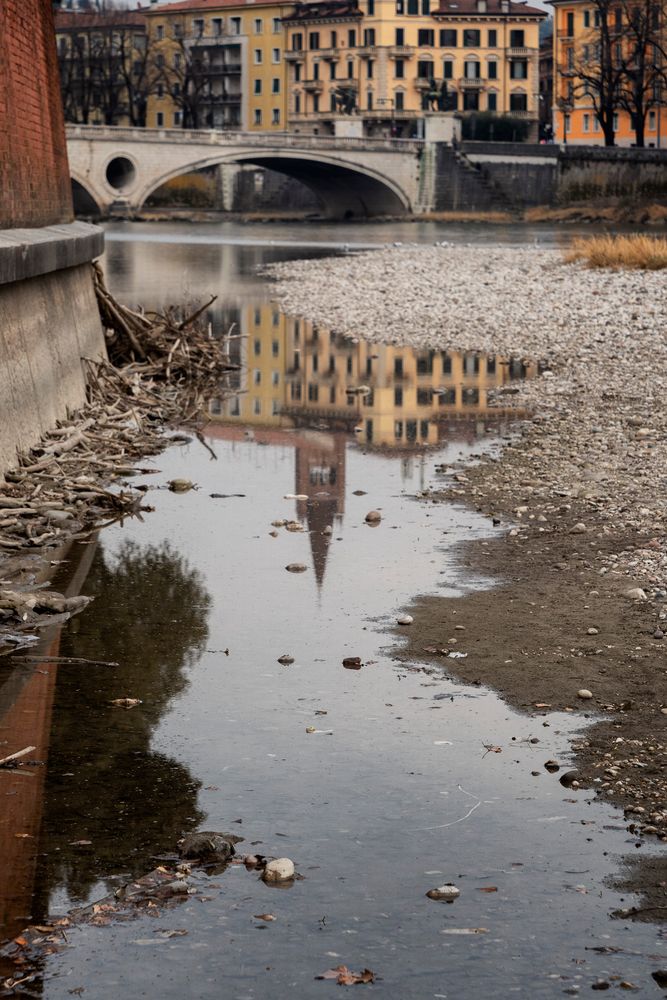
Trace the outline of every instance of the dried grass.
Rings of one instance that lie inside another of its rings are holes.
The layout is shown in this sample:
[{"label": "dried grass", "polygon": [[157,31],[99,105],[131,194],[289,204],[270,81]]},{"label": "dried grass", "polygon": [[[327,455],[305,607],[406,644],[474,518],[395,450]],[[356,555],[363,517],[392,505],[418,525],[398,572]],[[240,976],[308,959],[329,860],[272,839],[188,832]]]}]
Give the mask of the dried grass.
[{"label": "dried grass", "polygon": [[624,235],[620,236],[606,235],[587,238],[576,238],[565,253],[566,262],[584,261],[588,267],[600,268],[656,270],[667,268],[667,238],[644,235]]}]

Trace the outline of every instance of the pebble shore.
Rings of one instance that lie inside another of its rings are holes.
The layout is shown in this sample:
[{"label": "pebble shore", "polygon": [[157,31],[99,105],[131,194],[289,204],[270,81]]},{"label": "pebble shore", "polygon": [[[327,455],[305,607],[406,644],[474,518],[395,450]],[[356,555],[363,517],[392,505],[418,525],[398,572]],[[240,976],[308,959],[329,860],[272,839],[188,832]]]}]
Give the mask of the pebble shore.
[{"label": "pebble shore", "polygon": [[469,484],[456,483],[458,495],[495,501],[499,509],[513,510],[522,531],[540,530],[556,511],[562,522],[568,500],[575,502],[580,513],[569,529],[584,536],[587,528],[580,507],[589,508],[604,533],[637,533],[644,540],[632,549],[597,557],[599,573],[619,573],[627,590],[634,585],[667,593],[667,556],[664,543],[667,524],[667,279],[665,272],[593,270],[579,264],[566,264],[559,250],[438,246],[430,248],[395,248],[340,257],[277,264],[270,271],[278,279],[274,294],[284,310],[351,337],[418,348],[459,349],[539,361],[544,369],[542,378],[513,385],[511,396],[498,392],[496,402],[530,408],[532,419],[522,425],[520,439],[507,446],[499,463],[486,462],[482,474],[473,476]]}]

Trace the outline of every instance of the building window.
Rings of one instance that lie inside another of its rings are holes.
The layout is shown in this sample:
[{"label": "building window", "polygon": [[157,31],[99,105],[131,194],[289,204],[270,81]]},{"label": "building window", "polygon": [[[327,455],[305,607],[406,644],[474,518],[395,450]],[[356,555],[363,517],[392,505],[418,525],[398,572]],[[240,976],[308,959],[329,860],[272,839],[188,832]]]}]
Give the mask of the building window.
[{"label": "building window", "polygon": [[487,110],[490,112],[497,112],[497,94],[494,92],[489,92],[487,99]]},{"label": "building window", "polygon": [[373,92],[368,90],[367,95],[367,108],[369,111],[373,110]]},{"label": "building window", "polygon": [[182,124],[182,111],[175,111],[173,114],[173,127],[180,127]]},{"label": "building window", "polygon": [[510,93],[510,111],[527,111],[527,94],[518,92],[520,93]]},{"label": "building window", "polygon": [[262,124],[262,113],[261,109],[254,109],[254,124],[258,126]]},{"label": "building window", "polygon": [[463,29],[463,47],[480,47],[480,31],[476,29]]},{"label": "building window", "polygon": [[527,60],[512,60],[510,63],[510,79],[527,79],[528,75],[528,64]]},{"label": "building window", "polygon": [[253,411],[255,415],[261,415],[261,399],[255,398],[253,406]]},{"label": "building window", "polygon": [[313,94],[313,113],[319,113],[320,109],[320,94]]},{"label": "building window", "polygon": [[618,113],[614,113],[613,118],[613,128],[614,132],[617,132],[619,128],[619,118]]},{"label": "building window", "polygon": [[297,94],[294,99],[294,110],[297,115],[301,112],[301,97]]},{"label": "building window", "polygon": [[375,12],[375,0],[367,0],[367,12],[369,16],[374,16]]},{"label": "building window", "polygon": [[510,48],[520,47],[524,47],[525,43],[525,34],[523,30],[510,30]]},{"label": "building window", "polygon": [[182,64],[182,54],[178,52],[174,54],[173,63],[174,69],[179,70]]},{"label": "building window", "polygon": [[405,11],[404,10],[404,0],[396,0],[396,15],[403,15]]},{"label": "building window", "polygon": [[491,48],[497,47],[497,29],[493,29],[488,31],[488,47]]},{"label": "building window", "polygon": [[373,77],[374,64],[373,60],[367,60],[367,79],[372,79]]},{"label": "building window", "polygon": [[587,112],[583,116],[583,130],[586,134],[590,129],[590,116]]},{"label": "building window", "polygon": [[419,0],[407,0],[407,15],[414,16],[419,14]]},{"label": "building window", "polygon": [[440,42],[440,46],[450,48],[457,47],[457,29],[440,29],[439,36]]},{"label": "building window", "polygon": [[204,19],[200,18],[193,19],[193,35],[196,37],[202,37],[204,33]]},{"label": "building window", "polygon": [[254,33],[259,34],[263,33],[263,20],[260,18],[254,18]]},{"label": "building window", "polygon": [[656,110],[650,110],[648,114],[648,131],[656,131]]},{"label": "building window", "polygon": [[279,109],[272,109],[272,125],[280,125],[280,113]]},{"label": "building window", "polygon": [[314,50],[318,50],[320,46],[319,41],[319,32],[311,32],[309,35],[309,49]]},{"label": "building window", "polygon": [[319,394],[319,386],[315,383],[308,383],[308,402],[317,402]]},{"label": "building window", "polygon": [[494,61],[490,61],[487,65],[487,71],[488,79],[493,80],[497,79],[498,77],[497,71],[498,67],[497,63]]},{"label": "building window", "polygon": [[565,132],[566,134],[570,133],[571,129],[571,120],[570,115],[565,115],[564,118],[564,126]]},{"label": "building window", "polygon": [[261,64],[263,60],[262,59],[263,54],[261,49],[254,49],[254,63],[257,65]]},{"label": "building window", "polygon": [[338,43],[337,36],[337,31],[333,30],[330,33],[330,48],[336,48]]},{"label": "building window", "polygon": [[240,35],[242,22],[240,17],[236,16],[230,18],[230,33],[233,35]]},{"label": "building window", "polygon": [[466,79],[477,79],[481,78],[481,66],[480,62],[472,60],[466,60],[464,63],[464,75]]},{"label": "building window", "polygon": [[262,79],[255,79],[254,82],[253,91],[255,95],[261,95],[262,91]]},{"label": "building window", "polygon": [[272,94],[280,94],[280,78],[272,78]]},{"label": "building window", "polygon": [[301,64],[297,63],[294,67],[294,81],[298,83],[301,79],[302,68]]},{"label": "building window", "polygon": [[463,110],[474,111],[479,110],[479,92],[475,90],[471,91],[465,91],[463,95]]},{"label": "building window", "polygon": [[164,26],[162,25],[158,25],[156,29],[156,39],[159,41],[164,39]]},{"label": "building window", "polygon": [[332,60],[329,64],[330,80],[335,80],[336,78],[337,66],[336,62]]},{"label": "building window", "polygon": [[156,64],[158,68],[163,68],[165,64],[165,58],[164,54],[161,53],[156,56]]},{"label": "building window", "polygon": [[394,404],[397,408],[403,405],[403,388],[399,386],[394,388]]},{"label": "building window", "polygon": [[301,33],[296,33],[292,35],[291,41],[291,45],[292,51],[301,51],[303,48],[303,37]]},{"label": "building window", "polygon": [[223,25],[223,19],[218,17],[212,19],[212,24],[213,36],[218,37],[222,35]]},{"label": "building window", "polygon": [[183,25],[177,22],[173,24],[173,36],[175,39],[179,39],[183,37]]},{"label": "building window", "polygon": [[273,17],[272,22],[272,31],[275,35],[275,33],[281,33],[282,29],[281,19]]},{"label": "building window", "polygon": [[365,29],[363,35],[363,45],[366,47],[370,47],[375,45],[375,31],[374,27],[369,29]]},{"label": "building window", "polygon": [[421,79],[431,79],[434,77],[433,64],[430,60],[419,60],[417,64],[417,77]]},{"label": "building window", "polygon": [[443,61],[443,77],[445,80],[449,80],[453,78],[453,69],[454,65],[452,60],[447,59]]},{"label": "building window", "polygon": [[395,46],[403,46],[405,43],[404,38],[405,40],[405,33],[403,28],[395,28]]},{"label": "building window", "polygon": [[162,112],[157,112],[156,117],[156,125],[159,129],[160,128],[164,126],[164,113]]},{"label": "building window", "polygon": [[418,29],[418,46],[427,46],[432,47],[434,44],[434,31],[431,29]]},{"label": "building window", "polygon": [[401,91],[396,91],[394,97],[394,104],[395,110],[400,111],[404,111],[404,93]]},{"label": "building window", "polygon": [[156,87],[156,96],[161,99],[164,95],[164,86],[162,83],[158,83]]},{"label": "building window", "polygon": [[590,11],[586,9],[583,13],[583,20],[584,28],[590,28]]},{"label": "building window", "polygon": [[395,60],[395,77],[399,79],[403,79],[405,74],[405,64],[403,60]]},{"label": "building window", "polygon": [[279,48],[272,48],[272,62],[275,64],[279,64],[281,60],[281,54]]},{"label": "building window", "polygon": [[356,47],[356,29],[348,29],[348,48],[352,48]]},{"label": "building window", "polygon": [[350,62],[347,63],[347,78],[349,79],[353,79],[354,77],[354,63],[350,61]]},{"label": "building window", "polygon": [[318,62],[314,62],[312,69],[312,80],[319,80],[320,76],[320,65]]}]

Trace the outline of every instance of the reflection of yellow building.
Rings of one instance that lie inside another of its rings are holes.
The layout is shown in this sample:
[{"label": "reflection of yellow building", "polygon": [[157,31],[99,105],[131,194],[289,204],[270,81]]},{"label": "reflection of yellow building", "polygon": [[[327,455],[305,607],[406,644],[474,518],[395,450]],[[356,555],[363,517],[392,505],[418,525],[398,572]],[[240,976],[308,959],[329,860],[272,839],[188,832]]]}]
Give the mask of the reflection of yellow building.
[{"label": "reflection of yellow building", "polygon": [[291,5],[257,0],[251,4],[221,0],[183,0],[145,11],[157,82],[149,98],[147,120],[148,127],[233,128],[264,131],[285,130],[287,105],[282,16],[291,9]]},{"label": "reflection of yellow building", "polygon": [[298,319],[287,317],[269,305],[245,308],[240,315],[243,350],[239,358],[244,368],[242,394],[224,401],[214,399],[210,405],[210,416],[250,425],[299,425],[357,430],[359,438],[370,446],[400,449],[439,445],[447,420],[503,414],[496,408],[489,410],[488,392],[515,379],[535,376],[538,367],[494,356],[488,357],[470,353],[422,350],[352,341]]}]

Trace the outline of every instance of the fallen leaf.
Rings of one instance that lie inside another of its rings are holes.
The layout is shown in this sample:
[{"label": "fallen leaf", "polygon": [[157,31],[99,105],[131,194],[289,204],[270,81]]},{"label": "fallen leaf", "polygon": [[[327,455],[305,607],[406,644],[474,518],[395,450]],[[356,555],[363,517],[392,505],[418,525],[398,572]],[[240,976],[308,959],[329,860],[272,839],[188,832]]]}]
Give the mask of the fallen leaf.
[{"label": "fallen leaf", "polygon": [[335,980],[338,985],[352,985],[368,983],[374,983],[376,974],[372,970],[364,969],[358,973],[353,972],[347,966],[341,965],[329,970],[324,973],[315,977],[318,980]]},{"label": "fallen leaf", "polygon": [[486,893],[494,893],[498,891],[497,887],[493,886],[489,886],[487,887],[478,887],[478,891],[480,891]]},{"label": "fallen leaf", "polygon": [[262,913],[264,914],[254,915],[255,919],[266,921],[268,922],[276,920],[276,918],[273,914],[267,913]]},{"label": "fallen leaf", "polygon": [[90,846],[92,843],[92,841],[84,839],[80,839],[82,840],[78,840],[70,842],[69,843],[70,846]]},{"label": "fallen leaf", "polygon": [[141,699],[136,699],[127,697],[125,698],[120,698],[112,700],[110,703],[112,706],[121,708],[130,709],[142,703]]}]

